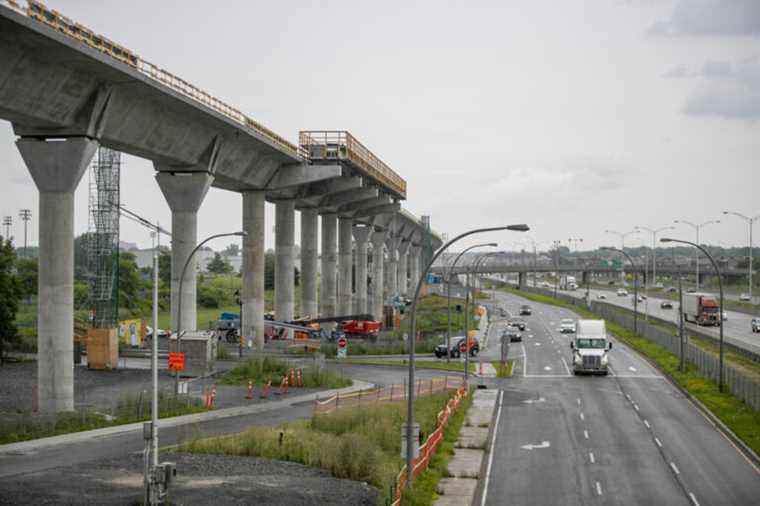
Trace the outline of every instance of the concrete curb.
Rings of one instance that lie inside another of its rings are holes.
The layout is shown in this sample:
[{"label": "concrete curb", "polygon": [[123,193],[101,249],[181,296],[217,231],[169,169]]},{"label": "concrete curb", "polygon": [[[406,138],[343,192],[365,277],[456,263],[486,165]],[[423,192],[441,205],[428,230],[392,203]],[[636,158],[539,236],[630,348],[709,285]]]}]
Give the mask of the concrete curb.
[{"label": "concrete curb", "polygon": [[[158,428],[172,427],[252,414],[267,412],[305,402],[313,402],[317,397],[330,396],[338,393],[343,394],[371,388],[373,384],[353,379],[354,385],[340,389],[333,389],[261,404],[249,406],[241,406],[174,417],[159,419]],[[20,442],[0,445],[0,455],[20,454],[60,445],[71,444],[133,432],[142,431],[144,421],[134,423],[83,431]]]}]

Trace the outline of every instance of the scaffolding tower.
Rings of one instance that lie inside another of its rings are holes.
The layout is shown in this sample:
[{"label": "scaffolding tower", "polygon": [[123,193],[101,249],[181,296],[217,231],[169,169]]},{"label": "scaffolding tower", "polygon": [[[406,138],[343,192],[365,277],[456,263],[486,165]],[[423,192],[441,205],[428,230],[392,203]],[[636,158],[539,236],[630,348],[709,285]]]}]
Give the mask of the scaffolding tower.
[{"label": "scaffolding tower", "polygon": [[115,328],[118,318],[119,268],[119,218],[121,153],[101,146],[98,150],[91,164],[89,178],[89,204],[88,235],[86,240],[90,306],[93,313],[93,327],[98,328]]}]

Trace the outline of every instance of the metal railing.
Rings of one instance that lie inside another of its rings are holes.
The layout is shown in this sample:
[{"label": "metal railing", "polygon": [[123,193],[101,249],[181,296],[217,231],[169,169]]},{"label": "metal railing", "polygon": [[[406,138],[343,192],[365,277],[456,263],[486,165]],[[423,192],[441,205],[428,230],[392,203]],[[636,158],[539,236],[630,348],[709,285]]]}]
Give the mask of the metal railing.
[{"label": "metal railing", "polygon": [[299,136],[299,147],[301,156],[311,161],[340,160],[346,160],[351,162],[363,172],[402,197],[406,198],[406,181],[394,171],[347,131],[300,131]]},{"label": "metal railing", "polygon": [[4,4],[16,12],[48,26],[80,42],[138,70],[140,73],[180,94],[221,114],[242,126],[259,134],[293,157],[298,157],[298,147],[240,111],[197,87],[161,68],[145,60],[130,50],[87,28],[54,10],[48,8],[38,0],[27,0],[27,8],[22,7],[17,0],[0,0],[0,4]]}]

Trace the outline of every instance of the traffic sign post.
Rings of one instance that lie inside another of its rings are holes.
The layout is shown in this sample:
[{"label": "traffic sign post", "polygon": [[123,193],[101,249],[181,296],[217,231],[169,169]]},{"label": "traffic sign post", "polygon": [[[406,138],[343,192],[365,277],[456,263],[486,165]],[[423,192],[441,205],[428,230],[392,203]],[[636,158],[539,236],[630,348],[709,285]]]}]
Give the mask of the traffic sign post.
[{"label": "traffic sign post", "polygon": [[347,354],[347,344],[348,346],[347,339],[344,337],[340,337],[337,342],[338,349],[337,350],[337,358],[346,358]]}]

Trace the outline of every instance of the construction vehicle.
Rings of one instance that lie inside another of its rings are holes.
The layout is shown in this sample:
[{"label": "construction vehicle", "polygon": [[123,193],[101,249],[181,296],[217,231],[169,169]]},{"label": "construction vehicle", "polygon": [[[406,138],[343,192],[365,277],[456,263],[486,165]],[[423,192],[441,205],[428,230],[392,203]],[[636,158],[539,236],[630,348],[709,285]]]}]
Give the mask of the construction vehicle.
[{"label": "construction vehicle", "polygon": [[560,277],[559,288],[562,290],[568,290],[573,291],[577,289],[577,284],[575,276],[563,275]]},{"label": "construction vehicle", "polygon": [[342,329],[346,336],[346,337],[363,338],[376,339],[378,336],[380,328],[380,322],[369,320],[363,320],[353,319],[342,322]]},{"label": "construction vehicle", "polygon": [[721,309],[718,301],[714,295],[700,292],[686,293],[683,296],[683,306],[684,320],[690,322],[703,326],[711,325],[716,326],[720,325],[721,319]]}]

